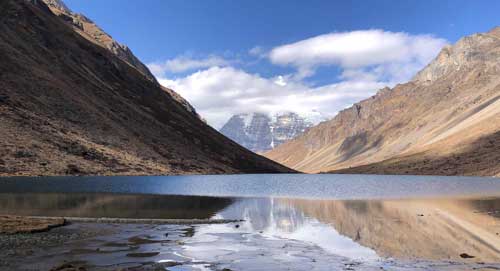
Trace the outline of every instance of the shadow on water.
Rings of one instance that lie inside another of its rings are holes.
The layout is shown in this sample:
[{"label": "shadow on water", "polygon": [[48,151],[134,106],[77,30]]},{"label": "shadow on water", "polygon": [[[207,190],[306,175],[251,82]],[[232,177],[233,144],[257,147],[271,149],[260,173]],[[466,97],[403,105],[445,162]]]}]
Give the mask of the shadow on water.
[{"label": "shadow on water", "polygon": [[189,196],[134,195],[82,193],[3,193],[0,196],[0,206],[1,214],[21,215],[32,216],[57,216],[80,217],[136,218],[185,219],[207,219],[211,217],[216,213],[230,205],[233,200],[229,198],[224,198]]}]

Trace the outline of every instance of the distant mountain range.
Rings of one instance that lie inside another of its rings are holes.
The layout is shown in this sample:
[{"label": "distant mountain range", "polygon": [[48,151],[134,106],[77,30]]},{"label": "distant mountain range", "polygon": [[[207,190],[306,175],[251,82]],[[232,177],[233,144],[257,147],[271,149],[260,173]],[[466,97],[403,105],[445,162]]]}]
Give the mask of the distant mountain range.
[{"label": "distant mountain range", "polygon": [[248,149],[257,152],[261,152],[270,150],[280,145],[286,141],[290,140],[305,132],[309,128],[326,118],[318,112],[313,112],[304,117],[296,113],[288,112],[271,116],[261,113],[253,113],[239,114],[232,116],[224,126],[220,130],[221,133]]},{"label": "distant mountain range", "polygon": [[172,90],[161,87],[146,66],[137,59],[127,47],[118,43],[85,16],[71,12],[60,0],[7,0],[0,3],[0,175],[133,175],[247,173],[293,172],[287,168],[243,148],[204,123],[190,104]]},{"label": "distant mountain range", "polygon": [[342,111],[334,118],[310,129],[302,135],[264,154],[265,156],[298,170],[308,172],[399,174],[470,175],[500,176],[500,26],[486,33],[472,35],[461,39],[454,46],[446,46],[432,62],[415,76],[410,82],[381,90],[374,96],[358,103]]}]

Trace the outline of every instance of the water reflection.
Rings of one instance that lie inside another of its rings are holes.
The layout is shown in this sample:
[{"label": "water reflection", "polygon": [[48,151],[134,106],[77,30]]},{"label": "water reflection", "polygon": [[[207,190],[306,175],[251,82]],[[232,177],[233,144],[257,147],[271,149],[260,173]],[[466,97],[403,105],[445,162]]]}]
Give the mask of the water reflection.
[{"label": "water reflection", "polygon": [[[257,235],[270,240],[278,238],[296,240],[321,248],[329,253],[350,258],[367,260],[390,257],[404,259],[456,260],[494,262],[500,262],[500,198],[400,200],[314,200],[279,198],[224,198],[189,196],[118,195],[114,194],[62,194],[58,193],[48,194],[27,193],[9,194],[0,194],[0,214],[55,216],[104,217],[148,218],[211,218],[244,219],[236,228],[232,225],[207,225],[194,228],[193,240],[204,240],[209,244],[215,238],[227,238],[227,244],[238,244],[237,239],[246,234]],[[465,253],[475,258],[463,259],[460,255]],[[242,247],[238,247],[233,250],[241,252]]]},{"label": "water reflection", "polygon": [[464,260],[460,255],[464,253],[474,257],[475,261],[500,262],[500,198],[485,199],[407,200],[377,201],[348,201],[285,199],[246,199],[235,203],[217,215],[226,218],[232,218],[242,214],[248,228],[272,236],[295,239],[313,243],[335,254],[355,258],[373,259],[378,256],[409,259],[456,260]]},{"label": "water reflection", "polygon": [[193,219],[191,218],[203,219],[210,218],[217,212],[231,204],[232,200],[228,198],[222,198],[191,196],[173,196],[139,195],[103,194],[91,193],[0,193],[0,214],[5,214],[35,216],[58,216],[81,217],[101,217],[124,218],[150,218],[173,219]]},{"label": "water reflection", "polygon": [[443,259],[461,259],[460,255],[464,253],[474,256],[476,260],[491,262],[500,262],[500,226],[498,214],[500,210],[500,199],[467,200],[427,200],[383,201],[315,201],[293,200],[284,202],[304,212],[307,216],[314,217],[322,222],[333,226],[342,234],[355,240],[361,244],[376,250],[379,255],[386,257],[406,258]]},{"label": "water reflection", "polygon": [[320,247],[333,254],[350,258],[371,260],[379,258],[374,250],[360,245],[350,238],[340,234],[335,228],[327,224],[322,223],[312,216],[309,216],[304,212],[293,204],[294,200],[272,199],[241,199],[217,214],[217,218],[223,218],[230,219],[243,218],[245,221],[237,231],[242,232],[257,232],[271,238],[279,238],[292,239],[307,242]]}]

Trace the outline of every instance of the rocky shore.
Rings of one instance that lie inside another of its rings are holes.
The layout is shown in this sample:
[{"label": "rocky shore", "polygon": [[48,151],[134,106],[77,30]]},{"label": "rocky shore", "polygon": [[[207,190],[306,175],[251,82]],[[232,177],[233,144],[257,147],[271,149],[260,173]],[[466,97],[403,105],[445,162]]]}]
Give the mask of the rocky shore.
[{"label": "rocky shore", "polygon": [[[194,231],[191,225],[208,224],[236,223],[241,220],[207,219],[129,219],[119,218],[39,217],[4,215],[0,217],[0,270],[41,270],[64,271],[111,270],[134,270],[138,271],[157,270],[164,270],[168,267],[182,265],[184,261],[172,261],[162,262],[140,261],[157,255],[161,252],[140,252],[140,247],[154,244],[163,245],[167,243],[171,243],[176,246],[182,245],[181,237],[191,237]],[[103,239],[110,236],[128,236],[120,232],[134,231],[138,234],[143,232],[145,228],[153,228],[160,224],[168,227],[178,231],[170,231],[166,233],[161,233],[162,237],[171,237],[167,239],[154,239],[152,235],[138,235],[129,237],[125,240],[104,242]],[[87,255],[94,255],[90,258],[103,254],[121,253],[119,252],[127,252],[122,260],[115,264],[108,266],[101,261],[102,266],[97,266],[89,261],[82,261],[78,256]],[[60,247],[66,247],[55,256],[58,260],[45,262],[37,260],[30,260],[30,258],[38,259],[40,254],[45,259],[45,253]],[[98,245],[95,249],[82,248],[82,241]],[[124,259],[140,259],[137,261],[128,261]],[[79,244],[72,247],[68,244]]]},{"label": "rocky shore", "polygon": [[[467,262],[415,260],[409,261],[382,258],[375,260],[352,259],[333,254],[316,245],[289,238],[270,237],[263,233],[249,229],[245,222],[217,221],[220,223],[189,225],[124,223],[96,222],[74,222],[64,221],[63,226],[49,227],[43,233],[39,230],[0,234],[0,270],[16,270],[84,271],[95,270],[99,271],[188,270],[210,270],[219,271],[242,270],[409,270],[500,270],[500,265],[472,261]],[[10,224],[16,221],[25,226],[22,221],[28,221],[35,226],[34,218],[11,217]],[[41,218],[39,222],[47,222],[47,218]]]},{"label": "rocky shore", "polygon": [[[46,227],[43,232],[38,225],[47,225],[40,221],[35,221],[35,219],[25,219],[17,217],[17,226],[8,227],[17,229],[17,231],[11,231],[7,234],[4,230],[0,235],[0,270],[16,270],[16,265],[22,262],[22,259],[49,248],[56,247],[72,241],[81,240],[94,237],[100,235],[112,233],[108,230],[97,229],[92,227],[69,228],[67,227]],[[36,231],[30,230],[25,226],[22,226],[24,221],[29,221],[30,225],[37,225],[31,229],[36,229]],[[4,219],[0,224],[0,228],[5,229]],[[10,225],[14,224],[11,219]]]}]

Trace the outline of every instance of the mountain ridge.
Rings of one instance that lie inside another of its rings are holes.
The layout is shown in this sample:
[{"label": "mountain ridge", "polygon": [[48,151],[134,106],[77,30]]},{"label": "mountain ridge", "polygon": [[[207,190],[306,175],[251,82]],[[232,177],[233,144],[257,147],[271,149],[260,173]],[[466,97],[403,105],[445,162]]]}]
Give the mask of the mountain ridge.
[{"label": "mountain ridge", "polygon": [[[485,136],[494,135],[500,128],[500,79],[498,75],[500,68],[500,28],[496,27],[486,34],[476,34],[460,39],[455,45],[445,47],[432,62],[421,71],[409,82],[380,90],[375,95],[339,112],[332,120],[319,124],[294,140],[288,142],[265,154],[265,156],[298,170],[309,172],[337,172],[364,173],[368,165],[392,159],[393,170],[389,171],[381,164],[365,173],[473,175],[500,175],[500,164],[470,162],[478,168],[459,164],[452,159],[442,163],[433,164],[433,159],[440,161],[440,156],[453,155],[453,151],[458,151]],[[425,156],[418,166],[408,168],[396,166],[397,162],[406,157]],[[500,159],[495,151],[500,143],[495,137],[491,150],[484,150],[490,159]],[[472,153],[459,155],[460,159],[475,161],[479,158],[469,157]],[[475,128],[472,132],[466,128]]]},{"label": "mountain ridge", "polygon": [[[155,77],[148,68],[136,57],[128,46],[122,44],[115,40],[90,19],[82,14],[73,12],[66,6],[62,0],[39,0],[44,2],[54,14],[60,17],[67,23],[71,25],[75,31],[88,40],[106,49],[128,64],[135,68],[149,79],[159,85]],[[184,106],[189,111],[201,118],[197,113],[194,107],[190,103],[177,93],[174,90],[161,86],[163,90]]]}]

